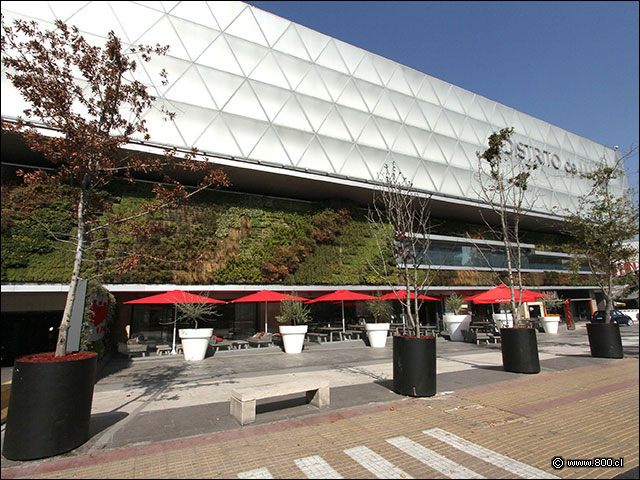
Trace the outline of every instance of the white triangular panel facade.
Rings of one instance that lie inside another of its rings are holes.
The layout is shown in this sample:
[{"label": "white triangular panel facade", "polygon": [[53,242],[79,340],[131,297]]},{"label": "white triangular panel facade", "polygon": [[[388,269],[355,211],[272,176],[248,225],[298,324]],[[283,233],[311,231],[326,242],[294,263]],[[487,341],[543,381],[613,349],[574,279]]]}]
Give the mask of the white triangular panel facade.
[{"label": "white triangular panel facade", "polygon": [[[513,156],[536,160],[541,166],[535,177],[536,210],[551,213],[554,208],[575,204],[575,198],[586,190],[583,182],[574,172],[591,171],[603,156],[612,162],[616,155],[615,151],[543,121],[433,77],[241,2],[1,2],[5,19],[22,18],[50,24],[57,18],[77,26],[92,41],[106,38],[108,31],[113,29],[125,43],[170,44],[169,55],[141,65],[136,77],[147,83],[158,102],[177,114],[173,122],[165,122],[155,110],[145,115],[152,143],[188,149],[196,147],[205,154],[232,157],[239,161],[262,162],[344,176],[356,182],[374,182],[384,164],[394,160],[416,188],[437,195],[476,199],[475,176],[477,168],[476,153],[487,148],[489,134],[506,127],[515,127],[511,148]],[[23,105],[17,93],[2,76],[2,117],[14,118],[22,114]],[[168,71],[169,86],[161,86],[158,74],[163,67]]]}]

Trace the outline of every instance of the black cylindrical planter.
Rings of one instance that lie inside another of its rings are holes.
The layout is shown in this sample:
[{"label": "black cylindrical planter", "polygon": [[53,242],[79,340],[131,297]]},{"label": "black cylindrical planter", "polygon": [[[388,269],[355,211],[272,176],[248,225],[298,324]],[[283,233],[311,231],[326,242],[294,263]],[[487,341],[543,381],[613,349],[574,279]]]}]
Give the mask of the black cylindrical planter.
[{"label": "black cylindrical planter", "polygon": [[27,357],[16,359],[14,365],[3,449],[3,455],[10,460],[27,460],[48,457],[68,451],[79,446],[88,440],[92,401],[97,365],[97,354],[89,352],[80,352],[86,358],[56,362],[33,363],[24,361]]},{"label": "black cylindrical planter", "polygon": [[436,392],[436,343],[434,337],[423,337],[401,336],[393,336],[393,376],[394,392],[403,395],[422,397],[433,396]]},{"label": "black cylindrical planter", "polygon": [[540,367],[537,344],[536,331],[532,328],[500,328],[501,340],[501,347],[504,371],[517,373],[540,373]]},{"label": "black cylindrical planter", "polygon": [[618,323],[586,323],[590,348],[592,356],[596,357],[611,358],[623,358],[623,351],[620,332]]}]

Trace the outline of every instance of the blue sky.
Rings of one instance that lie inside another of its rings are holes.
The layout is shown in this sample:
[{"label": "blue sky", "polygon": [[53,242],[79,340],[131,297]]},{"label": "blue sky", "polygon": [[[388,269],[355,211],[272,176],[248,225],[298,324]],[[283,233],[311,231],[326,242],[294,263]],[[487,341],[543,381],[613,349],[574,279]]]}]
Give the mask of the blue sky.
[{"label": "blue sky", "polygon": [[[617,146],[624,153],[638,145],[639,89],[638,2],[416,2],[248,1],[252,5],[491,99],[607,146]],[[630,186],[638,190],[638,151],[625,162]]]}]

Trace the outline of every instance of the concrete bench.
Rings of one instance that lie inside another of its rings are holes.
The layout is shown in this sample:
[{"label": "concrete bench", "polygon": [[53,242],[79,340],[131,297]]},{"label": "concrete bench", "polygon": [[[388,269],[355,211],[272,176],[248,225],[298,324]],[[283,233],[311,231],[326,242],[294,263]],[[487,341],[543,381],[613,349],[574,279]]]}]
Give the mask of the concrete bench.
[{"label": "concrete bench", "polygon": [[476,334],[476,344],[478,344],[482,341],[486,342],[487,344],[490,343],[491,338],[490,334],[486,333],[478,332]]},{"label": "concrete bench", "polygon": [[329,406],[330,400],[329,382],[325,380],[298,378],[281,382],[244,387],[232,390],[230,398],[230,414],[242,425],[255,422],[256,408],[256,401],[262,399],[270,398],[305,392],[307,402],[319,408]]},{"label": "concrete bench", "polygon": [[343,340],[345,336],[349,339],[360,339],[361,337],[361,333],[363,332],[356,330],[345,330],[343,333]]},{"label": "concrete bench", "polygon": [[166,344],[159,344],[161,345],[156,345],[156,354],[157,356],[166,355],[170,355],[171,353],[171,346]]},{"label": "concrete bench", "polygon": [[318,343],[321,343],[322,341],[327,342],[328,340],[328,334],[316,333],[311,332],[313,333],[307,333],[307,337],[308,337],[310,341],[314,341]]},{"label": "concrete bench", "polygon": [[147,349],[147,344],[130,344],[118,343],[118,352],[122,354],[127,355],[129,359],[136,353],[141,353],[142,357],[146,357]]}]

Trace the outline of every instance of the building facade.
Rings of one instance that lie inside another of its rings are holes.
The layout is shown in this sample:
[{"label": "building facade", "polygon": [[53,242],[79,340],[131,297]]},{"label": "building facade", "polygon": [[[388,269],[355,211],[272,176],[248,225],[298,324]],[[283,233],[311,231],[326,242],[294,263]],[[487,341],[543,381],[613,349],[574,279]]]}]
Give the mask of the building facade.
[{"label": "building facade", "polygon": [[[488,209],[478,194],[476,152],[486,149],[489,134],[510,126],[515,131],[507,150],[514,158],[535,160],[538,164],[528,202],[532,210],[523,221],[533,231],[553,231],[558,227],[558,210],[575,207],[578,197],[586,192],[587,185],[576,173],[592,170],[602,160],[612,163],[619,155],[616,151],[512,108],[241,2],[91,2],[2,2],[2,11],[6,23],[17,17],[50,26],[57,18],[77,27],[88,38],[101,44],[111,29],[126,44],[170,45],[169,53],[147,64],[141,61],[137,79],[150,86],[158,104],[177,114],[172,122],[163,121],[157,109],[150,109],[145,116],[151,137],[148,141],[140,138],[128,148],[152,152],[171,145],[185,152],[196,146],[202,159],[224,166],[238,191],[308,200],[343,199],[366,205],[379,184],[379,175],[384,165],[394,163],[415,187],[418,195],[431,195],[434,215],[478,222]],[[470,242],[455,236],[442,235],[431,238],[434,257],[443,269],[481,270],[504,268],[499,257],[489,266],[477,249],[496,247],[490,240]],[[533,242],[526,244],[525,271],[569,271],[569,257],[559,252],[539,250]],[[23,302],[11,300],[34,294],[60,296],[65,285],[2,285],[3,311]],[[13,119],[26,107],[6,77],[2,74],[2,118]],[[134,295],[170,289],[170,285],[109,285],[110,290]],[[258,288],[234,285],[189,285],[192,290],[234,293]],[[571,296],[582,301],[596,300],[589,288]],[[157,73],[166,69],[170,84],[161,87]],[[626,178],[619,178],[618,188],[626,188]],[[350,285],[353,289],[368,290],[364,285]],[[330,289],[307,287],[314,293]],[[2,157],[3,163],[22,162]],[[443,295],[452,288],[441,287]]]}]

